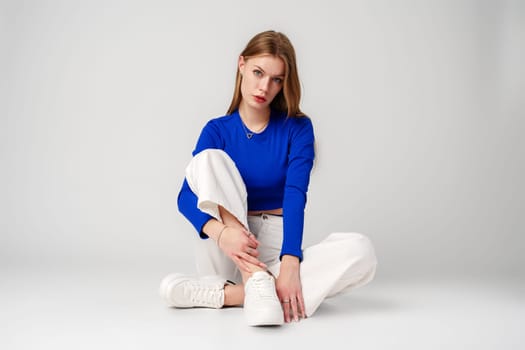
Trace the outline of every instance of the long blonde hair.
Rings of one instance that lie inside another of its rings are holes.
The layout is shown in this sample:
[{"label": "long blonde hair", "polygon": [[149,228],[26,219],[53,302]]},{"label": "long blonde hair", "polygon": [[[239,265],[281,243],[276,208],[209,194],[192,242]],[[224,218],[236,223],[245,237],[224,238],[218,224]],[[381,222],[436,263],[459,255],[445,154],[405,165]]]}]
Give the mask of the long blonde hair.
[{"label": "long blonde hair", "polygon": [[[299,107],[301,95],[301,91],[296,62],[295,50],[286,35],[272,30],[256,34],[248,43],[241,55],[246,61],[251,57],[269,54],[281,58],[285,65],[285,74],[283,83],[283,87],[273,100],[270,105],[274,109],[284,112],[290,117],[300,117],[304,116]],[[239,69],[237,69],[236,79],[233,97],[229,108],[227,114],[231,114],[238,109],[242,99],[241,88],[241,75]]]}]

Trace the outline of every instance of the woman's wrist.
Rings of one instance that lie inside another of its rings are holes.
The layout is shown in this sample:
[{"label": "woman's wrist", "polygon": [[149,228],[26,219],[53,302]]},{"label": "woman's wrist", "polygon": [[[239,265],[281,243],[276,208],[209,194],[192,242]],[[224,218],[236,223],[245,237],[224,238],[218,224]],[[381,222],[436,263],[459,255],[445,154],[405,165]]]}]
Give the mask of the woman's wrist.
[{"label": "woman's wrist", "polygon": [[221,247],[220,244],[221,237],[223,233],[228,227],[227,225],[224,225],[222,229],[220,231],[217,236],[216,242],[218,247],[220,248]]},{"label": "woman's wrist", "polygon": [[281,269],[283,269],[283,267],[288,268],[299,268],[300,264],[300,261],[298,257],[292,255],[288,255],[286,254],[281,257]]},{"label": "woman's wrist", "polygon": [[220,237],[226,228],[228,226],[224,224],[215,219],[211,219],[203,226],[202,230],[206,235],[214,240],[218,243]]}]

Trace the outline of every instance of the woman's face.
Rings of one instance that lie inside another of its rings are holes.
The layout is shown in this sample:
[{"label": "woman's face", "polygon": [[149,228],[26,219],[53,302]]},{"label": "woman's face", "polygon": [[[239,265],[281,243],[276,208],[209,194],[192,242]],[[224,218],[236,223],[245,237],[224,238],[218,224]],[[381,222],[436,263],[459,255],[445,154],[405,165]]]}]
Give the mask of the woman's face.
[{"label": "woman's face", "polygon": [[242,55],[239,59],[239,70],[242,75],[241,86],[242,102],[255,109],[267,109],[274,98],[281,90],[283,86],[285,70],[285,64],[281,58],[271,55],[263,55],[259,56],[255,56],[245,60]]}]

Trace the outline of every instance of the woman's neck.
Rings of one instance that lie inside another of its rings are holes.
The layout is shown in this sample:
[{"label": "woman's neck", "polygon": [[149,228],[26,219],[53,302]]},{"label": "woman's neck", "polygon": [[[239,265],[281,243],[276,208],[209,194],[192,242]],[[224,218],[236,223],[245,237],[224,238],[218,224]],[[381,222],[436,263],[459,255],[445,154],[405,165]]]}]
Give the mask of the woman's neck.
[{"label": "woman's neck", "polygon": [[266,109],[257,109],[251,108],[243,102],[241,101],[239,108],[239,113],[243,121],[247,127],[253,130],[259,128],[263,125],[267,124],[270,118],[271,111],[269,107]]}]

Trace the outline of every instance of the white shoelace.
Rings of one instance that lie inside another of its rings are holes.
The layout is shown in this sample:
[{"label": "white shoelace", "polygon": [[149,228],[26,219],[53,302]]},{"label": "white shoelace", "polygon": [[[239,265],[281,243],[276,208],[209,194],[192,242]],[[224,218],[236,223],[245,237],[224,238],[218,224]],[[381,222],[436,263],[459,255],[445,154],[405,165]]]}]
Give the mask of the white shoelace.
[{"label": "white shoelace", "polygon": [[208,307],[220,307],[223,288],[212,287],[208,284],[202,283],[199,281],[189,281],[184,286],[184,294],[189,295],[191,302],[197,306]]},{"label": "white shoelace", "polygon": [[261,299],[262,298],[273,299],[275,296],[274,297],[275,291],[273,287],[272,278],[270,275],[259,278],[253,279],[252,282],[255,288],[254,288]]}]

